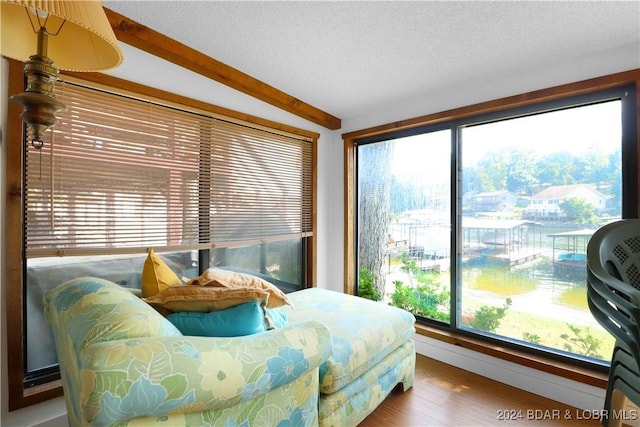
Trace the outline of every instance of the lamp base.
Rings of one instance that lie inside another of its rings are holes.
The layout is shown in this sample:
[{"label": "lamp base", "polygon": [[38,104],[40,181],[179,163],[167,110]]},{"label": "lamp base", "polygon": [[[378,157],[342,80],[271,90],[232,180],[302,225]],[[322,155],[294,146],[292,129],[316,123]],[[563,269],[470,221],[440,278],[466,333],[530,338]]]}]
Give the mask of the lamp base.
[{"label": "lamp base", "polygon": [[25,92],[9,97],[11,101],[22,106],[23,111],[20,117],[27,126],[28,138],[36,149],[42,148],[43,142],[42,138],[44,133],[51,127],[58,123],[54,113],[66,109],[65,105],[56,99],[38,92]]},{"label": "lamp base", "polygon": [[10,101],[23,106],[21,117],[27,126],[27,139],[31,141],[35,148],[42,148],[43,144],[42,137],[45,131],[57,123],[55,113],[66,108],[64,104],[56,99],[52,84],[57,80],[58,71],[50,59],[42,55],[33,55],[25,64],[24,71],[27,81],[26,92],[10,97]]}]

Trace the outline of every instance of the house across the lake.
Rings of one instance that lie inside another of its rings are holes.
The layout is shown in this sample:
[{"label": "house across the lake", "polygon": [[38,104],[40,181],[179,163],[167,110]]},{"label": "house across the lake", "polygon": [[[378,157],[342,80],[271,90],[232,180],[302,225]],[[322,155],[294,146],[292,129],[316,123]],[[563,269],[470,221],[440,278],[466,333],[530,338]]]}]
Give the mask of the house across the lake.
[{"label": "house across the lake", "polygon": [[490,212],[510,210],[515,207],[518,200],[517,196],[510,191],[506,190],[499,190],[501,191],[484,192],[476,194],[470,201],[471,209],[474,212]]},{"label": "house across the lake", "polygon": [[560,218],[565,215],[560,204],[569,199],[581,199],[590,204],[595,208],[596,213],[601,213],[606,209],[608,197],[595,189],[592,186],[584,184],[575,184],[571,185],[551,186],[539,192],[532,197],[529,206],[526,210],[527,217],[536,219],[545,218],[549,219],[554,218]]}]

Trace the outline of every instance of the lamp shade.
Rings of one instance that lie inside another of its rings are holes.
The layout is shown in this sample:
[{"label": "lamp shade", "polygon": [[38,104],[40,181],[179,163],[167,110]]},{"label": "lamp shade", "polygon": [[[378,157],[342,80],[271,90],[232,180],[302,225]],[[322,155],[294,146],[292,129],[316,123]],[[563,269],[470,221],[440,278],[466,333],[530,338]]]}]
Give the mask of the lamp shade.
[{"label": "lamp shade", "polygon": [[[48,41],[47,54],[59,69],[75,71],[94,71],[114,68],[122,62],[122,54],[117,40],[99,0],[68,1],[64,0],[0,0],[1,35],[0,54],[24,62],[37,52],[37,38],[35,33],[39,28],[37,12],[41,17],[40,22],[45,22],[44,16],[49,15],[46,19],[46,27],[51,36]],[[53,34],[63,25],[58,34]]]}]

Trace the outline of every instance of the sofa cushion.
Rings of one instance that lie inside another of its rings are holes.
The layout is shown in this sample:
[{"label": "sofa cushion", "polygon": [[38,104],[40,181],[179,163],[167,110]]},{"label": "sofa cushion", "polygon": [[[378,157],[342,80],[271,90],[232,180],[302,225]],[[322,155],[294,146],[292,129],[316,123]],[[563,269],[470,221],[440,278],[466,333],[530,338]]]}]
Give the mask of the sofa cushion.
[{"label": "sofa cushion", "polygon": [[168,288],[150,297],[143,298],[144,301],[156,307],[167,310],[171,312],[208,312],[226,309],[246,302],[257,301],[262,305],[266,305],[269,298],[269,293],[264,290],[245,288],[236,288],[232,289],[183,285]]},{"label": "sofa cushion", "polygon": [[393,351],[377,364],[372,366],[362,375],[335,393],[329,394],[323,394],[319,402],[319,426],[356,426],[384,400],[398,383],[402,383],[404,391],[413,386],[416,354],[413,340],[409,340]]},{"label": "sofa cushion", "polygon": [[249,288],[266,291],[270,294],[267,307],[271,308],[277,307],[291,303],[286,294],[273,284],[259,277],[249,274],[230,271],[218,268],[209,268],[200,276],[185,282],[188,285],[195,285],[211,287],[230,288]]},{"label": "sofa cushion", "polygon": [[[153,336],[182,336],[178,329],[137,297],[127,290],[105,280],[91,277],[85,277],[68,281],[46,294],[47,305],[56,311],[60,323],[74,325],[65,331],[70,337],[79,350],[87,346],[101,342],[123,340]],[[78,320],[71,323],[71,319]]]},{"label": "sofa cushion", "polygon": [[166,318],[177,327],[183,335],[192,336],[223,337],[244,336],[267,331],[267,325],[265,325],[265,313],[262,306],[258,302],[254,301],[235,306],[227,309],[207,313],[193,312],[180,312],[171,314]]},{"label": "sofa cushion", "polygon": [[415,331],[415,317],[407,311],[381,303],[354,296],[318,288],[312,288],[291,293],[288,295],[296,309],[282,307],[278,309],[287,314],[290,323],[316,319],[326,325],[331,334],[334,348],[334,352],[320,368],[320,392],[327,394],[338,391],[366,372],[372,366],[378,363],[398,347],[411,339]]},{"label": "sofa cushion", "polygon": [[142,297],[147,297],[152,296],[172,286],[178,286],[182,284],[181,280],[161,258],[151,249],[144,263],[141,278],[141,289]]}]

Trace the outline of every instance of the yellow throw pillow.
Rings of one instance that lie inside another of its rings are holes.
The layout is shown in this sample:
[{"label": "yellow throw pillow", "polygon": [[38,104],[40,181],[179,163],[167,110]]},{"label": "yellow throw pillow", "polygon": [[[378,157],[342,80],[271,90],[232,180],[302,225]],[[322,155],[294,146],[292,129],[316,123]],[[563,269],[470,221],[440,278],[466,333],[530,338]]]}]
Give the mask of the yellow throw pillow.
[{"label": "yellow throw pillow", "polygon": [[142,299],[146,302],[157,308],[168,310],[172,312],[209,312],[223,310],[241,304],[253,301],[257,301],[264,306],[267,304],[270,294],[264,290],[245,288],[236,288],[232,289],[224,288],[206,287],[183,285],[168,288],[152,296]]},{"label": "yellow throw pillow", "polygon": [[147,297],[152,296],[172,286],[180,286],[182,283],[180,279],[162,259],[151,249],[145,262],[143,268],[141,280],[141,297]]},{"label": "yellow throw pillow", "polygon": [[284,292],[271,283],[258,277],[249,274],[239,273],[218,268],[209,268],[202,275],[186,282],[187,285],[196,285],[209,287],[230,288],[247,288],[267,291],[270,295],[267,307],[272,308],[288,305],[293,306]]}]

